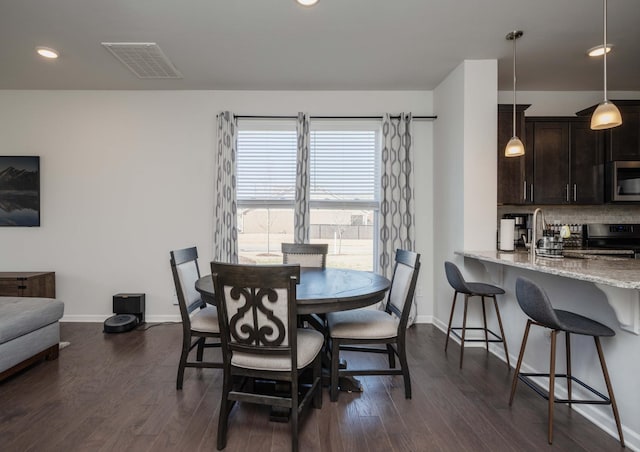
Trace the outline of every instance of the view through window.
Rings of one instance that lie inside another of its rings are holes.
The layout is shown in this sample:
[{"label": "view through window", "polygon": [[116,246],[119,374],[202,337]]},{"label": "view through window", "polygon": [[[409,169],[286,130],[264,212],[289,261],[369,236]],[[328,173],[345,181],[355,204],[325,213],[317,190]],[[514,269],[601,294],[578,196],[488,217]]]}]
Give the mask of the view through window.
[{"label": "view through window", "polygon": [[[379,122],[345,121],[312,121],[310,135],[310,243],[328,243],[327,266],[375,271],[375,246],[377,242],[376,214],[378,209],[379,141]],[[238,128],[237,167],[238,221],[239,258],[241,263],[282,263],[281,243],[294,241],[294,211],[296,175],[296,133],[294,121],[257,121],[241,120]]]}]

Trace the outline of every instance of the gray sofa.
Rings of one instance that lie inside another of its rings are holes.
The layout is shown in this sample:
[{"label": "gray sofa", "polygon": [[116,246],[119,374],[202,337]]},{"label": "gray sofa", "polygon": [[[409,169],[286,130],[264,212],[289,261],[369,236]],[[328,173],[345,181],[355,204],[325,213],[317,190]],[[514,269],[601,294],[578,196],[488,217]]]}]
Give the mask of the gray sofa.
[{"label": "gray sofa", "polygon": [[59,320],[62,316],[64,311],[64,303],[56,299],[44,298],[10,297],[0,297],[0,381],[10,376],[28,366],[44,358],[51,360],[58,358],[58,346],[60,337]]}]

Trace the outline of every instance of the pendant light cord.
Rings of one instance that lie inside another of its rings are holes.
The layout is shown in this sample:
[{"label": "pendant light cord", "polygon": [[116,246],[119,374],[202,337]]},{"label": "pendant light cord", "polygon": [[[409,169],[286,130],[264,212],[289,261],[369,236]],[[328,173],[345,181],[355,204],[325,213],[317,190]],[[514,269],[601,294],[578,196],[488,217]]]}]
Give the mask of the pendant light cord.
[{"label": "pendant light cord", "polygon": [[608,102],[607,89],[607,0],[603,0],[603,20],[604,24],[603,29],[603,49],[604,53],[603,55],[604,61],[603,59],[604,75],[604,102]]},{"label": "pendant light cord", "polygon": [[[512,130],[512,137],[516,137],[516,41],[517,39],[516,34],[517,34],[514,30],[513,35],[513,110],[512,115],[513,113]],[[606,93],[605,96],[606,98]]]}]

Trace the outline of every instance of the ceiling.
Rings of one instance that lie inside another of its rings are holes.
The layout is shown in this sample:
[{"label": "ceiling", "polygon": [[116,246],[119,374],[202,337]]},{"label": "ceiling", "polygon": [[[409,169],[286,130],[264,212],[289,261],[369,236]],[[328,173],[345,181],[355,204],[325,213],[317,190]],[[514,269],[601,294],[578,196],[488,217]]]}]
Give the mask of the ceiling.
[{"label": "ceiling", "polygon": [[[512,43],[504,38],[510,30],[523,29],[524,35],[517,43],[518,90],[602,90],[602,58],[587,58],[586,49],[602,43],[602,0],[321,0],[314,8],[302,7],[289,0],[0,0],[0,89],[21,89],[320,90],[432,90],[464,59],[498,59],[499,90],[512,89]],[[616,45],[608,58],[608,89],[640,92],[640,0],[608,0],[608,41]],[[183,75],[179,80],[140,80],[100,45],[104,42],[156,42]],[[36,55],[33,49],[39,45],[56,48],[61,53],[59,60],[47,61]]]}]

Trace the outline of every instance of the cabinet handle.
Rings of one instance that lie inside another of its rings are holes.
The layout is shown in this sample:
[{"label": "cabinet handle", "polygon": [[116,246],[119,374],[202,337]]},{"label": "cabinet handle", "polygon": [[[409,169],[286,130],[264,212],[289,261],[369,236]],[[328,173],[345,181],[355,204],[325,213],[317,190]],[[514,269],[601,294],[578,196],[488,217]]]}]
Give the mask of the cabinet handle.
[{"label": "cabinet handle", "polygon": [[576,202],[577,200],[577,184],[573,184],[573,201]]},{"label": "cabinet handle", "polygon": [[523,184],[523,198],[525,202],[527,199],[527,184],[526,180],[524,180]]},{"label": "cabinet handle", "polygon": [[570,201],[569,194],[569,184],[566,184],[566,201],[568,202]]},{"label": "cabinet handle", "polygon": [[532,203],[534,200],[534,183],[530,184],[530,199]]}]

